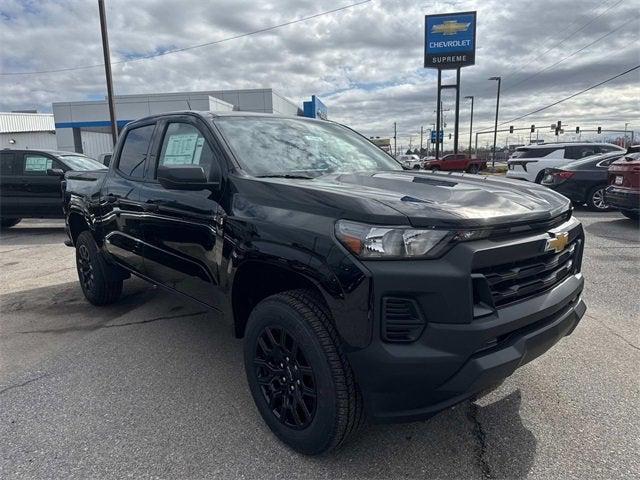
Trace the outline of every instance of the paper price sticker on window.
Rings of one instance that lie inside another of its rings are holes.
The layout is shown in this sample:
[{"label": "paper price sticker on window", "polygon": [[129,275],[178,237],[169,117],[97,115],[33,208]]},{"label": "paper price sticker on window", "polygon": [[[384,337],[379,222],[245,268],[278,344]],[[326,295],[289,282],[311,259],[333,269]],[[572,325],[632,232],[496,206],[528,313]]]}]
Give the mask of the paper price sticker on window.
[{"label": "paper price sticker on window", "polygon": [[169,137],[164,157],[164,165],[179,165],[199,163],[199,159],[204,139],[197,133],[189,133],[187,134],[174,134]]}]

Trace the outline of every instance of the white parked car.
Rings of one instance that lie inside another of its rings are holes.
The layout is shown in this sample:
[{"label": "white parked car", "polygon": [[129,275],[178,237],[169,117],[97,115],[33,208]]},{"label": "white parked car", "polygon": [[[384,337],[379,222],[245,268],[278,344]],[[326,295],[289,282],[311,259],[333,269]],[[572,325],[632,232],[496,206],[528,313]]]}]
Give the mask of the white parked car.
[{"label": "white parked car", "polygon": [[624,154],[624,149],[615,145],[606,143],[574,142],[563,143],[534,144],[522,147],[518,147],[514,153],[508,161],[507,177],[541,183],[545,168],[553,168],[588,156],[613,152],[618,150]]},{"label": "white parked car", "polygon": [[397,160],[402,164],[403,167],[410,169],[420,169],[422,165],[422,162],[419,156],[415,154],[405,154],[397,156]]}]

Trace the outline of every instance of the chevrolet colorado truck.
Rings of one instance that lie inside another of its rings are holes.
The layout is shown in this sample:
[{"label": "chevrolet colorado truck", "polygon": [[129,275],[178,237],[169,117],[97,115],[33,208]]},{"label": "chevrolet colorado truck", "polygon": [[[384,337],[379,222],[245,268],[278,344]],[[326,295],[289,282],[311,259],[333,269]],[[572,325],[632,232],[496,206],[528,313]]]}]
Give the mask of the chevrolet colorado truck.
[{"label": "chevrolet colorado truck", "polygon": [[221,114],[188,111],[153,116],[129,123],[120,135],[108,171],[67,173],[63,186],[68,245],[75,247],[80,285],[88,301],[98,306],[117,301],[125,279],[132,274],[187,297],[219,313],[243,341],[245,373],[256,407],[274,434],[290,447],[305,454],[320,454],[343,444],[367,419],[379,422],[418,421],[491,388],[572,332],[587,309],[581,298],[584,282],[580,269],[585,236],[580,222],[572,216],[570,200],[540,185],[474,175],[407,171],[393,158],[347,127],[321,120],[232,112]]}]

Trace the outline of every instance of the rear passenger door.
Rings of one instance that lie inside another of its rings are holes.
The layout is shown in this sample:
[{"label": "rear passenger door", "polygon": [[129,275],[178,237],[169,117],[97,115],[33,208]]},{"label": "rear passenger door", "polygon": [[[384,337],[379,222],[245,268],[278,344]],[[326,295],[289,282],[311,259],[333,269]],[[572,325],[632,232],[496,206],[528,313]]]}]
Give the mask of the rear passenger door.
[{"label": "rear passenger door", "polygon": [[222,188],[195,191],[166,189],[157,180],[157,166],[186,165],[196,164],[203,167],[210,182],[220,182],[222,175],[222,152],[215,138],[201,119],[190,115],[181,115],[160,121],[158,126],[159,138],[157,145],[157,161],[151,164],[146,181],[141,188],[140,200],[147,210],[142,227],[145,250],[145,267],[150,278],[157,282],[194,298],[214,308],[221,308],[223,295],[219,289],[219,272],[222,259],[223,232],[221,219],[222,210],[218,202]]},{"label": "rear passenger door", "polygon": [[25,192],[22,186],[23,161],[21,152],[6,151],[0,153],[0,215],[3,217],[19,217],[23,205],[22,198]]},{"label": "rear passenger door", "polygon": [[100,201],[101,207],[101,220],[100,224],[105,241],[104,248],[120,263],[131,270],[144,274],[143,248],[142,243],[141,223],[146,212],[140,201],[140,185],[143,180],[156,124],[154,120],[146,123],[136,124],[129,127],[123,132],[123,141],[118,144],[119,151],[115,153],[113,158],[115,163],[109,172],[102,188]]}]

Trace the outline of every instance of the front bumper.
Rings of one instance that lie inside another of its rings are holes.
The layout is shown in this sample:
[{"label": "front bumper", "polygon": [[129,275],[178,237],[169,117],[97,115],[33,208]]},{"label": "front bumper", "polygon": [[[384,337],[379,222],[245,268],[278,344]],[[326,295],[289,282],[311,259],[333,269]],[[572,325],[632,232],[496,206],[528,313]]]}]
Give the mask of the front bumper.
[{"label": "front bumper", "polygon": [[[481,241],[458,245],[441,259],[419,262],[368,262],[366,266],[371,272],[373,281],[373,302],[376,307],[387,296],[402,296],[414,299],[426,318],[426,326],[417,340],[410,343],[388,343],[381,338],[380,308],[374,308],[374,336],[368,347],[347,353],[364,398],[368,414],[376,422],[397,422],[424,419],[499,383],[521,366],[545,352],[576,327],[587,309],[580,297],[585,283],[579,269],[581,250],[575,255],[577,270],[543,293],[496,308],[481,308],[475,304],[473,280],[469,274],[475,263],[493,261],[495,256],[526,255],[527,249],[538,248],[546,233],[525,240]],[[583,238],[580,224],[573,233],[573,238]]]},{"label": "front bumper", "polygon": [[622,210],[627,210],[636,212],[640,211],[640,192],[624,188],[617,188],[611,185],[605,190],[605,202],[611,207]]}]

